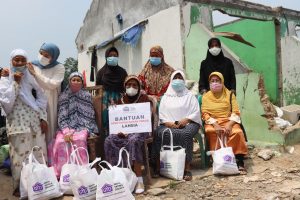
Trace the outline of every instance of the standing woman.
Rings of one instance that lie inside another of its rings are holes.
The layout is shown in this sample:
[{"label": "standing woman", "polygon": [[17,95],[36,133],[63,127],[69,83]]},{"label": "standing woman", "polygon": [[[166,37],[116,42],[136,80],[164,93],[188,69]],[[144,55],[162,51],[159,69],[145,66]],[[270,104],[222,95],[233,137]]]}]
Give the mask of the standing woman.
[{"label": "standing woman", "polygon": [[145,91],[147,95],[149,95],[153,96],[159,101],[160,97],[165,93],[169,85],[170,77],[171,75],[175,70],[165,62],[164,57],[163,51],[162,47],[158,46],[155,46],[150,49],[150,57],[139,76],[138,76],[141,82],[142,82],[142,86]]},{"label": "standing woman", "polygon": [[47,111],[48,115],[48,119],[49,125],[48,132],[46,135],[46,139],[48,145],[52,139],[55,138],[55,134],[57,127],[57,113],[58,97],[61,91],[61,84],[64,78],[65,68],[62,64],[60,64],[57,60],[60,54],[60,50],[55,44],[49,43],[44,43],[40,48],[38,56],[38,60],[33,61],[31,65],[29,62],[28,69],[38,83],[45,91],[48,101]]},{"label": "standing woman", "polygon": [[104,89],[103,99],[102,104],[103,102],[103,108],[102,119],[103,127],[106,137],[108,134],[109,129],[108,122],[108,108],[111,104],[115,104],[121,97],[121,95],[124,91],[124,84],[123,86],[124,81],[127,76],[127,74],[126,70],[118,65],[119,55],[118,50],[114,47],[110,47],[112,48],[107,49],[105,53],[106,62],[104,66],[98,71],[96,79],[96,85],[103,85]]},{"label": "standing woman", "polygon": [[[21,49],[12,50],[11,57],[10,72],[8,76],[0,78],[0,104],[6,116],[7,121],[6,125],[9,144],[10,157],[13,181],[14,196],[19,196],[19,190],[18,192],[22,163],[28,155],[33,147],[37,146],[41,147],[42,151],[46,155],[45,133],[47,129],[47,115],[46,111],[47,103],[47,99],[42,89],[31,74],[28,71],[26,66],[27,62],[27,53]],[[36,92],[35,98],[32,93],[33,88]]]},{"label": "standing woman", "polygon": [[211,73],[216,71],[221,73],[223,75],[225,87],[229,90],[233,91],[235,94],[236,88],[236,80],[234,67],[232,61],[228,58],[224,56],[221,46],[221,41],[217,38],[211,38],[208,42],[208,48],[206,59],[201,62],[200,70],[199,89],[199,93],[203,94],[204,93],[210,90],[208,78]]}]

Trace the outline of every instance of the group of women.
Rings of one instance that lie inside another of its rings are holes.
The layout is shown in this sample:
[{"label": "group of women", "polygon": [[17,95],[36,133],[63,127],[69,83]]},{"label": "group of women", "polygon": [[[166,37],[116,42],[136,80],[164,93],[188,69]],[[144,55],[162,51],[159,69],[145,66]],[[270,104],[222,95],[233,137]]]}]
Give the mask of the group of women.
[{"label": "group of women", "polygon": [[[239,110],[235,96],[235,80],[234,69],[231,61],[223,55],[220,41],[216,38],[212,38],[208,43],[207,57],[201,64],[200,70],[199,91],[203,94],[202,117],[198,100],[185,86],[185,75],[183,71],[175,70],[166,63],[163,50],[159,45],[150,49],[149,59],[139,75],[128,75],[125,69],[119,66],[118,61],[119,53],[115,47],[109,48],[105,54],[106,64],[98,71],[96,84],[104,86],[102,120],[105,138],[104,148],[106,160],[115,165],[118,160],[119,151],[123,146],[129,151],[131,164],[138,178],[138,182],[135,193],[144,193],[144,186],[142,177],[143,151],[144,140],[149,137],[151,133],[142,133],[109,135],[108,111],[109,105],[150,102],[152,111],[155,131],[153,136],[154,140],[151,150],[151,159],[154,164],[154,177],[159,176],[160,163],[159,158],[161,146],[170,142],[170,135],[166,134],[162,143],[161,137],[164,130],[169,127],[173,135],[174,145],[181,146],[186,149],[186,162],[184,172],[184,180],[192,180],[191,166],[193,146],[193,138],[202,125],[201,117],[204,120],[204,126],[210,149],[215,149],[217,137],[227,137],[227,145],[232,147],[238,161],[237,163],[241,171],[245,171],[243,158],[247,153],[246,143],[240,125]],[[57,61],[59,50],[56,45],[49,43],[44,43],[40,49],[37,61],[29,62],[26,52],[20,49],[14,50],[11,54],[10,68],[2,70],[0,82],[0,103],[7,120],[7,129],[10,147],[10,154],[14,184],[16,191],[18,187],[22,163],[34,145],[39,145],[46,156],[48,146],[49,164],[54,165],[58,178],[63,164],[67,162],[67,152],[72,148],[69,144],[74,143],[78,146],[86,147],[86,140],[92,134],[100,134],[95,119],[95,112],[93,107],[91,94],[83,89],[83,76],[78,72],[72,73],[69,78],[69,85],[61,95],[60,86],[64,76],[64,66]],[[87,161],[84,155],[80,155]]]}]

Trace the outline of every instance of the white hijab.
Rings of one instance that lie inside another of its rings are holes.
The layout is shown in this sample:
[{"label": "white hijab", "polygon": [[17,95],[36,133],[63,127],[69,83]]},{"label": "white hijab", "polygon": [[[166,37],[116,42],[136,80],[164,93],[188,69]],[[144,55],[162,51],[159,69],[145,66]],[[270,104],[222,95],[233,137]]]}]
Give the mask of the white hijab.
[{"label": "white hijab", "polygon": [[[25,69],[23,73],[24,75],[20,83],[19,96],[22,101],[36,111],[39,111],[39,109],[46,109],[47,105],[47,99],[44,92],[27,69]],[[13,68],[12,63],[12,59],[17,56],[22,56],[28,58],[27,54],[24,50],[20,49],[16,49],[11,52],[10,70],[9,77],[1,77],[0,84],[0,103],[3,110],[2,114],[6,115],[12,111],[17,95],[14,86]],[[37,99],[32,94],[32,89],[36,89]]]},{"label": "white hijab", "polygon": [[179,92],[176,92],[172,87],[172,81],[176,74],[181,74],[185,82],[185,76],[183,72],[179,70],[176,71],[172,73],[169,86],[160,103],[159,112],[160,123],[171,122],[179,121],[180,120],[184,118],[187,118],[191,120],[196,123],[201,124],[200,111],[200,109],[198,101],[196,97],[185,87],[183,91]]}]

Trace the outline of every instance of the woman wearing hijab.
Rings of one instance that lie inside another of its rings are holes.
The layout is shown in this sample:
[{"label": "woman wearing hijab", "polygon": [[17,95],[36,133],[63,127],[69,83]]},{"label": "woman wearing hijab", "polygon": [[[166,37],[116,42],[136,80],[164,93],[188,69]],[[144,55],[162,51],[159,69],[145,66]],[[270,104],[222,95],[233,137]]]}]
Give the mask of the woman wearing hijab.
[{"label": "woman wearing hijab", "polygon": [[102,120],[105,133],[106,137],[108,134],[108,108],[111,104],[115,104],[121,97],[121,95],[124,91],[124,87],[123,85],[124,81],[127,76],[127,71],[118,65],[119,58],[118,60],[119,55],[118,50],[114,47],[110,47],[112,48],[107,49],[105,53],[106,62],[104,66],[98,71],[96,79],[96,85],[103,85],[104,89],[103,100],[103,111],[102,116],[103,120]]},{"label": "woman wearing hijab", "polygon": [[[31,151],[34,146],[39,146],[46,156],[46,152],[45,133],[47,129],[47,114],[46,110],[47,104],[47,99],[43,91],[28,70],[26,65],[28,57],[26,52],[21,49],[15,49],[11,54],[10,72],[8,77],[2,77],[0,81],[0,103],[3,111],[6,116],[7,121],[6,125],[9,144],[10,157],[13,180],[14,195],[18,196],[19,194],[18,190],[19,186],[22,163]],[[32,94],[33,88],[36,92],[36,98]]]},{"label": "woman wearing hijab", "polygon": [[184,172],[184,180],[188,181],[192,179],[192,175],[190,171],[190,164],[192,160],[193,142],[193,138],[195,134],[197,134],[201,124],[200,111],[199,104],[197,99],[185,86],[185,74],[181,71],[177,70],[171,75],[170,84],[166,92],[162,98],[160,104],[159,111],[159,115],[160,125],[157,130],[156,134],[154,138],[153,153],[152,155],[157,164],[155,172],[155,176],[158,176],[159,172],[158,170],[160,166],[159,161],[160,150],[162,145],[170,145],[170,135],[165,133],[164,140],[164,144],[161,144],[162,134],[166,128],[170,128],[173,134],[173,138],[174,146],[181,146],[186,149],[186,160]]},{"label": "woman wearing hijab", "polygon": [[223,75],[225,87],[235,93],[236,89],[236,83],[235,72],[234,67],[232,61],[228,58],[224,56],[221,46],[221,41],[217,38],[212,38],[208,41],[208,45],[209,49],[208,48],[206,59],[201,62],[200,71],[199,87],[199,91],[202,95],[203,94],[208,91],[209,91],[210,87],[209,86],[208,78],[211,73],[216,71],[221,73]]},{"label": "woman wearing hijab", "polygon": [[158,100],[166,91],[169,85],[170,76],[174,71],[174,69],[167,64],[166,63],[164,59],[163,48],[159,46],[155,46],[150,49],[150,57],[139,76],[138,76],[142,83],[142,86],[145,91],[147,95],[151,95],[153,96]]},{"label": "woman wearing hijab", "polygon": [[34,77],[38,83],[45,91],[48,101],[48,107],[47,107],[49,127],[46,137],[47,144],[49,144],[51,140],[55,138],[55,132],[57,128],[57,109],[58,97],[61,91],[61,84],[64,78],[65,69],[64,65],[60,64],[57,60],[60,54],[60,50],[55,44],[49,43],[44,43],[40,48],[38,56],[38,60],[33,61],[32,64],[29,63],[28,69]]},{"label": "woman wearing hijab", "polygon": [[[149,133],[136,133],[128,134],[120,133],[116,135],[110,135],[106,138],[105,143],[105,154],[106,158],[112,165],[116,165],[118,161],[119,154],[119,150],[124,147],[128,150],[130,157],[130,164],[133,164],[134,168],[134,172],[135,172],[138,178],[138,183],[134,192],[138,194],[144,192],[144,186],[142,176],[142,169],[141,169],[143,161],[143,150],[144,140],[149,137]],[[116,104],[122,104],[141,103],[150,102],[150,101],[147,95],[141,93],[141,85],[139,79],[135,75],[130,75],[125,79],[124,84],[126,91],[121,98]]]},{"label": "woman wearing hijab", "polygon": [[240,126],[241,121],[239,108],[237,103],[235,95],[225,87],[224,83],[224,79],[222,74],[218,72],[212,72],[209,77],[210,91],[204,94],[202,100],[202,118],[205,122],[205,131],[206,135],[209,145],[210,150],[215,150],[217,140],[217,136],[221,138],[227,137],[227,146],[232,148],[234,153],[236,157],[238,167],[241,173],[245,173],[246,172],[243,161],[245,156],[248,152],[246,142],[242,130]]},{"label": "woman wearing hijab", "polygon": [[[69,84],[63,93],[59,96],[58,107],[58,126],[59,130],[56,135],[56,139],[54,143],[53,150],[53,164],[57,177],[61,176],[60,175],[61,169],[63,165],[67,162],[68,158],[68,154],[66,151],[66,146],[70,153],[72,149],[70,144],[71,144],[77,147],[83,147],[87,150],[87,140],[88,136],[94,134],[98,134],[98,128],[96,124],[94,107],[93,107],[91,94],[83,89],[83,77],[81,73],[77,72],[73,72],[69,77]],[[85,152],[80,152],[81,159],[84,163],[88,163],[87,157]]]}]

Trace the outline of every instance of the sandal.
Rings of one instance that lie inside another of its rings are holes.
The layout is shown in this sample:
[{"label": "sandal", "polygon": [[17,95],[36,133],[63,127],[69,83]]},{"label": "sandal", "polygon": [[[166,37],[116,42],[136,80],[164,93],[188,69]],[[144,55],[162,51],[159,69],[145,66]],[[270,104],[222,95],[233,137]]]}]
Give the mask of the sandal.
[{"label": "sandal", "polygon": [[247,171],[244,166],[238,166],[238,169],[241,175],[246,175],[247,173]]},{"label": "sandal", "polygon": [[183,179],[186,181],[191,181],[192,179],[192,175],[191,171],[184,171],[184,175]]}]

